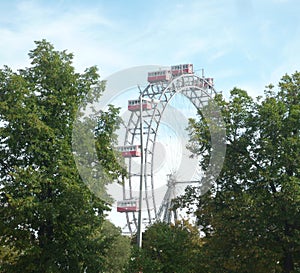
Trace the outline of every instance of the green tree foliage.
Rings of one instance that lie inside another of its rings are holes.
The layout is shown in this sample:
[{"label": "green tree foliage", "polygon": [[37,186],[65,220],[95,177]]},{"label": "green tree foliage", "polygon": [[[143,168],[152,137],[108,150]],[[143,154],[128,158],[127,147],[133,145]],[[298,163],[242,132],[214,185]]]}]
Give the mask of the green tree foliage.
[{"label": "green tree foliage", "polygon": [[[104,221],[104,211],[108,209],[107,204],[91,193],[78,174],[72,152],[72,129],[79,103],[87,103],[99,97],[104,89],[104,84],[99,78],[96,67],[87,68],[83,74],[76,73],[72,65],[73,55],[63,51],[56,51],[51,44],[44,40],[36,43],[36,48],[29,53],[31,67],[14,72],[7,66],[0,70],[0,210],[0,223],[1,261],[0,272],[102,272],[106,261],[106,252],[114,238],[98,232]],[[117,110],[111,107],[105,115],[107,121],[111,115],[111,123],[116,121]],[[112,124],[104,127],[102,122],[102,132],[111,133],[110,129],[116,127]],[[107,161],[105,168],[111,168],[111,154],[102,159]],[[97,145],[101,146],[102,134],[95,132]],[[124,171],[116,164],[111,173]],[[104,139],[106,146],[109,146],[108,140]],[[105,156],[104,152],[98,154]]]},{"label": "green tree foliage", "polygon": [[[177,199],[182,206],[186,206],[192,209],[191,203],[197,206],[195,213],[200,227],[205,234],[205,243],[202,250],[206,258],[202,262],[208,266],[208,272],[300,272],[300,142],[300,73],[296,72],[292,76],[286,75],[280,81],[277,92],[272,84],[267,87],[264,98],[252,99],[245,91],[235,88],[231,92],[228,103],[220,96],[215,97],[221,107],[226,126],[226,140],[227,146],[225,162],[221,174],[209,192],[203,194],[197,189],[189,188],[184,197]],[[207,158],[210,154],[209,135],[207,125],[204,120],[191,122],[190,127],[192,139],[191,147],[194,152],[205,155],[200,162],[203,168],[207,168]]]},{"label": "green tree foliage", "polygon": [[199,273],[204,272],[200,266],[199,268],[200,254],[201,254],[200,250],[202,243],[200,238],[198,229],[190,224],[186,221],[176,222],[176,225],[170,225],[166,223],[156,223],[150,226],[145,232],[143,236],[143,246],[142,250],[134,249],[127,272],[139,272],[139,271],[147,273],[155,272],[160,273],[184,273],[188,272],[192,273],[195,272]]},{"label": "green tree foliage", "polygon": [[121,235],[121,231],[117,228],[111,223],[107,221],[105,221],[102,227],[101,233],[105,235],[109,241],[112,241],[109,246],[105,251],[105,261],[103,269],[103,272],[108,273],[119,273],[124,272],[125,268],[126,267],[130,257],[131,251],[130,238],[127,236]]}]

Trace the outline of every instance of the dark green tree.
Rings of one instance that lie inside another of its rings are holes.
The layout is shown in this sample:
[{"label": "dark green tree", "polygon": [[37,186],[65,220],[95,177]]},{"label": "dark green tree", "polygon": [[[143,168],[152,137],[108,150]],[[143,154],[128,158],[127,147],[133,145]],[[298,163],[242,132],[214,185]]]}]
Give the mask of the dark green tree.
[{"label": "dark green tree", "polygon": [[199,235],[199,229],[184,220],[172,225],[165,223],[156,223],[147,228],[143,236],[143,246],[142,250],[134,250],[127,272],[142,272],[149,273],[153,272],[162,273],[182,273],[187,272],[191,273],[196,272],[198,273],[205,272],[204,269],[199,266],[201,252],[200,252],[203,242]]},{"label": "dark green tree", "polygon": [[[203,250],[207,259],[204,264],[209,265],[209,272],[299,272],[300,268],[300,173],[300,73],[297,72],[290,76],[285,74],[278,86],[278,90],[272,85],[268,86],[263,98],[252,99],[245,91],[235,88],[231,92],[230,100],[226,102],[221,96],[217,96],[215,100],[219,103],[226,126],[226,142],[227,146],[225,162],[221,173],[211,190],[204,194],[198,189],[189,189],[184,197],[180,198],[182,206],[193,204],[197,206],[195,213],[198,220],[198,224],[206,235]],[[200,163],[205,170],[207,166],[207,159],[211,153],[210,136],[206,122],[202,119],[191,123],[190,128],[192,139],[191,147],[195,153],[204,154]]]},{"label": "dark green tree", "polygon": [[131,253],[130,237],[123,235],[121,235],[121,231],[108,221],[105,221],[102,227],[101,226],[101,231],[99,235],[104,234],[107,239],[110,243],[108,248],[105,251],[105,261],[104,265],[103,272],[110,273],[119,273],[124,272],[129,260]]},{"label": "dark green tree", "polygon": [[[98,99],[104,89],[104,82],[100,80],[96,67],[87,68],[83,73],[76,73],[72,65],[73,55],[63,51],[56,51],[49,42],[43,40],[36,43],[36,48],[29,53],[31,66],[15,72],[6,66],[0,70],[0,228],[1,256],[0,272],[102,272],[105,264],[106,253],[113,239],[98,231],[103,223],[108,204],[93,194],[83,182],[77,170],[72,153],[72,132],[78,106]],[[112,173],[111,181],[124,170],[116,163],[112,163],[113,158],[109,155],[100,159],[108,163],[103,167],[107,174]],[[106,147],[113,144],[106,139],[103,140],[99,132],[93,132],[97,146],[101,146],[101,140],[105,141]],[[106,120],[111,115],[111,122],[116,121],[117,109],[111,107],[106,114]],[[101,126],[109,135],[116,125]],[[98,155],[105,156],[104,152],[99,151]],[[82,120],[83,128],[86,120]],[[114,164],[114,169],[108,169]]]}]

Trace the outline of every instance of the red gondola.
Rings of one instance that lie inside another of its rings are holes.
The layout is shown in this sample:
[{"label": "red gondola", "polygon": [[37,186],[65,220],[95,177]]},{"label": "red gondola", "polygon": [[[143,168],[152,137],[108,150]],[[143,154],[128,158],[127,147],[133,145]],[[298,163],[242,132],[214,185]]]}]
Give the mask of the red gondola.
[{"label": "red gondola", "polygon": [[129,199],[127,200],[118,201],[117,204],[117,211],[120,212],[137,212],[139,207],[138,204],[138,199]]},{"label": "red gondola", "polygon": [[204,87],[212,88],[214,84],[214,79],[212,78],[205,78]]},{"label": "red gondola", "polygon": [[177,65],[171,66],[171,71],[172,75],[176,76],[184,74],[193,74],[194,70],[193,72],[193,64],[179,64],[181,65]]},{"label": "red gondola", "polygon": [[158,70],[160,71],[149,72],[148,75],[148,82],[153,83],[163,81],[167,81],[171,80],[172,75],[170,70]]},{"label": "red gondola", "polygon": [[129,145],[127,146],[121,146],[117,147],[117,149],[120,153],[121,151],[122,156],[126,158],[131,157],[139,157],[141,156],[141,152],[140,145]]},{"label": "red gondola", "polygon": [[[138,99],[134,100],[128,100],[128,110],[131,111],[140,111],[140,100]],[[142,108],[142,110],[151,110],[152,108],[152,104],[151,102],[147,100],[143,100],[142,103],[143,103]]]}]

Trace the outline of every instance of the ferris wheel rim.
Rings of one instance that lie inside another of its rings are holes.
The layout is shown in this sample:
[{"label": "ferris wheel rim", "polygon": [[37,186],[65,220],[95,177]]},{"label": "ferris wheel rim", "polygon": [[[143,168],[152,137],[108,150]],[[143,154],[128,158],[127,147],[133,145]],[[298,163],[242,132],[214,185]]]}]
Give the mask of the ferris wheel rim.
[{"label": "ferris wheel rim", "polygon": [[[211,99],[217,92],[212,85],[206,88],[200,88],[201,85],[193,84],[185,84],[186,80],[184,79],[190,79],[192,78],[195,83],[208,83],[204,77],[200,77],[194,74],[183,74],[179,76],[173,78],[167,83],[169,84],[159,82],[153,83],[149,83],[145,89],[141,92],[141,96],[151,99],[155,98],[164,103],[162,111],[155,107],[151,118],[149,127],[150,129],[156,114],[158,117],[158,121],[156,121],[156,128],[154,131],[154,137],[152,141],[153,143],[151,152],[152,156],[150,164],[150,177],[151,197],[148,197],[146,190],[145,200],[147,205],[148,215],[148,220],[150,224],[152,222],[152,218],[150,214],[149,201],[152,200],[154,212],[154,219],[157,219],[158,215],[155,198],[154,187],[155,183],[153,173],[153,166],[155,142],[157,137],[158,128],[160,127],[160,123],[165,110],[172,98],[178,93],[180,93],[187,97],[197,110],[200,108],[200,105],[195,105],[195,99],[199,99],[199,104],[201,104],[201,98],[195,92],[195,90],[201,91],[207,98]],[[133,117],[136,117],[134,132],[138,131],[139,118],[137,113],[132,112],[129,119],[128,124],[132,122]],[[133,145],[134,137],[136,135],[132,134],[131,141],[128,141],[128,132],[126,127],[126,134],[124,144],[129,144]],[[193,100],[188,94],[184,94],[183,91],[193,89],[193,93],[194,95]],[[146,141],[145,150],[148,150],[150,131],[148,128],[148,131]],[[147,166],[149,154],[145,152],[145,173],[147,173]],[[147,174],[144,177],[145,189],[147,186]],[[130,185],[129,189],[130,193],[130,197],[132,197],[132,188]],[[128,212],[127,215],[127,224],[130,225],[132,221],[128,221]],[[166,95],[166,92],[171,91],[171,96]],[[183,81],[183,85],[178,84],[179,81]],[[136,213],[132,212],[133,218],[135,218],[135,214]],[[157,90],[162,90],[162,93],[157,92]],[[126,198],[125,193],[122,197]],[[149,93],[149,89],[153,91]],[[129,185],[131,182],[129,178]],[[129,169],[131,165],[130,162]]]}]

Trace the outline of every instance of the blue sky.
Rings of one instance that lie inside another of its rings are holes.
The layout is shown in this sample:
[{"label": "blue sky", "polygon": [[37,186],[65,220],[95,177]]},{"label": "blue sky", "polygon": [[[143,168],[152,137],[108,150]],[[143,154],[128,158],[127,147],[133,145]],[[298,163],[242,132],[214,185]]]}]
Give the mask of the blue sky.
[{"label": "blue sky", "polygon": [[98,65],[100,74],[104,77],[122,69],[139,65],[169,65],[190,62],[198,69],[204,68],[206,76],[214,77],[217,89],[226,93],[235,86],[243,88],[253,95],[262,95],[265,85],[272,83],[276,84],[282,75],[299,70],[300,58],[299,50],[300,46],[300,2],[296,0],[201,0],[179,1],[158,0],[148,1],[124,1],[118,0],[112,1],[36,0],[0,0],[0,65],[7,65],[15,69],[29,65],[27,53],[35,47],[33,41],[45,38],[59,50],[66,49],[75,54],[74,63],[79,72],[88,66]]}]

